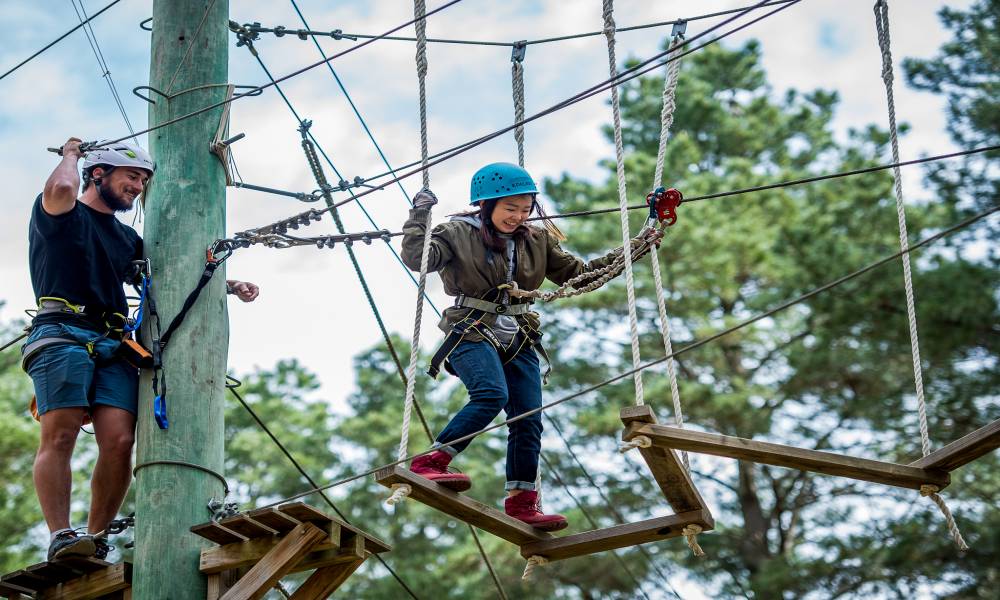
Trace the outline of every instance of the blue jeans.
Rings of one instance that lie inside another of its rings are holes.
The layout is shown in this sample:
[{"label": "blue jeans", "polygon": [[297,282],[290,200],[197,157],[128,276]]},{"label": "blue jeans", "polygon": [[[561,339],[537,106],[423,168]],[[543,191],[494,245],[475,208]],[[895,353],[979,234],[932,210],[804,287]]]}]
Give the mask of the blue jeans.
[{"label": "blue jeans", "polygon": [[[447,359],[468,390],[469,401],[453,418],[437,438],[437,443],[442,444],[465,436],[487,427],[500,412],[504,411],[508,419],[541,406],[541,377],[538,357],[532,348],[523,349],[513,360],[504,365],[494,347],[485,341],[475,342],[462,341]],[[535,490],[543,426],[540,412],[509,424],[505,489]],[[468,440],[441,449],[453,456],[465,449],[472,440]]]}]

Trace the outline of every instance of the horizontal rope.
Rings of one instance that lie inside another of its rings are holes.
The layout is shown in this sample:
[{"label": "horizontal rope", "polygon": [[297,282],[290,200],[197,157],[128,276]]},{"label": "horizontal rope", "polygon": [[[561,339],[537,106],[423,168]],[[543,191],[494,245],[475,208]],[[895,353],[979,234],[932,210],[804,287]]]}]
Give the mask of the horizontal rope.
[{"label": "horizontal rope", "polygon": [[672,355],[660,357],[635,368],[621,372],[613,377],[501,422],[493,424],[482,429],[438,446],[367,470],[338,480],[326,485],[303,492],[258,508],[268,508],[322,491],[343,485],[374,474],[378,471],[405,463],[416,457],[438,449],[442,446],[450,447],[474,438],[482,434],[530,417],[632,376],[636,372],[653,367],[682,354],[689,352],[812,298],[828,290],[841,285],[897,259],[905,253],[911,253],[965,228],[999,211],[1000,205],[975,215],[911,245],[906,251],[900,251],[882,258],[861,268],[739,323],[700,340],[690,343],[675,351]]}]

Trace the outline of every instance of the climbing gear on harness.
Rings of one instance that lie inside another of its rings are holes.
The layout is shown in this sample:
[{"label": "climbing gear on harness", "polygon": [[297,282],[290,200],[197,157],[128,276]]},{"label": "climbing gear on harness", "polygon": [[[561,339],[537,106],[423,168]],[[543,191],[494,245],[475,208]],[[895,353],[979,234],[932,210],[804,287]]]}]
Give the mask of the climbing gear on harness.
[{"label": "climbing gear on harness", "polygon": [[474,174],[471,182],[470,199],[470,204],[475,205],[484,200],[494,199],[514,195],[539,193],[535,183],[529,173],[521,167],[510,163],[499,162],[487,165],[481,168]]},{"label": "climbing gear on harness", "polygon": [[177,315],[172,319],[165,332],[161,334],[159,317],[153,295],[149,294],[147,298],[150,315],[153,319],[154,335],[151,346],[153,376],[152,383],[154,398],[154,417],[159,429],[169,429],[169,420],[167,414],[167,383],[163,367],[162,356],[172,335],[180,326],[204,289],[213,277],[217,269],[232,253],[232,246],[228,245],[225,240],[219,240],[207,248],[205,266],[202,274],[194,289],[189,293]]},{"label": "climbing gear on harness", "polygon": [[152,178],[156,168],[155,163],[147,152],[137,145],[125,142],[120,142],[106,147],[97,147],[86,152],[84,158],[83,171],[98,166],[123,167],[130,167],[147,170]]}]

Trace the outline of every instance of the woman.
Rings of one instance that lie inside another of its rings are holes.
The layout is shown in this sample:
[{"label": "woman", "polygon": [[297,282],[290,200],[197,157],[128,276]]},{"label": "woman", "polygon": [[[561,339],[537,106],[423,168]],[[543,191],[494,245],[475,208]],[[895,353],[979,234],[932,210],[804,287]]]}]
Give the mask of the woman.
[{"label": "woman", "polygon": [[[546,278],[558,284],[608,265],[615,258],[615,252],[587,263],[562,250],[558,242],[566,238],[552,222],[543,219],[544,228],[526,223],[534,211],[545,217],[536,199],[539,190],[527,171],[511,163],[494,163],[477,170],[471,181],[471,204],[477,209],[457,216],[433,229],[427,271],[439,271],[446,294],[456,297],[455,305],[446,309],[439,326],[448,336],[432,361],[430,373],[435,376],[441,364],[465,384],[470,399],[436,439],[436,451],[413,459],[411,471],[458,492],[471,488],[469,476],[447,471],[450,461],[469,445],[470,440],[444,445],[485,428],[503,410],[509,419],[540,407],[542,379],[537,353],[541,353],[538,313],[530,312],[530,303],[511,299],[507,291],[515,284],[521,290],[537,290]],[[544,531],[560,530],[568,525],[563,515],[541,513],[535,487],[543,426],[539,412],[509,424],[505,513]],[[404,227],[402,260],[413,270],[419,270],[428,211],[438,201],[430,190],[423,190],[414,197],[414,206]]]}]

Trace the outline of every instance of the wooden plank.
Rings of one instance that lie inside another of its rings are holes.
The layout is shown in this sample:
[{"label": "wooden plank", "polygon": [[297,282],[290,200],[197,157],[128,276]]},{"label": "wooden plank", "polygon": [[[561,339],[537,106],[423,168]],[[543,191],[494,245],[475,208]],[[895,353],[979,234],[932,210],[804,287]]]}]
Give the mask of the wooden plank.
[{"label": "wooden plank", "polygon": [[272,508],[266,508],[251,511],[246,514],[254,520],[281,533],[285,533],[295,528],[301,522],[289,516]]},{"label": "wooden plank", "polygon": [[261,537],[269,537],[275,535],[277,531],[258,522],[246,515],[240,514],[221,520],[218,524],[225,528],[249,539]]},{"label": "wooden plank", "polygon": [[32,574],[25,569],[21,569],[5,575],[0,579],[0,583],[8,584],[35,591],[42,589],[51,585],[47,580],[37,575]]},{"label": "wooden plank", "polygon": [[71,568],[66,564],[45,562],[27,567],[25,571],[54,583],[57,583],[73,579],[81,575],[81,572]]},{"label": "wooden plank", "polygon": [[950,472],[1000,447],[1000,420],[997,420],[939,449],[912,463],[908,466],[926,469],[941,469]]},{"label": "wooden plank", "polygon": [[10,600],[20,600],[23,598],[33,596],[33,591],[16,585],[5,583],[0,583],[0,596],[1,596]]},{"label": "wooden plank", "polygon": [[191,532],[204,538],[219,544],[227,544],[244,541],[247,538],[226,528],[215,522],[208,522],[190,528]]},{"label": "wooden plank", "polygon": [[363,564],[365,559],[360,559],[346,564],[321,568],[316,570],[296,591],[289,600],[323,600],[327,598],[336,590]]},{"label": "wooden plank", "polygon": [[584,532],[523,545],[520,550],[523,557],[527,558],[534,555],[540,555],[551,561],[560,560],[630,546],[663,540],[680,536],[684,527],[694,524],[701,526],[705,532],[714,528],[714,521],[710,513],[704,508],[695,511],[691,511],[603,529]]},{"label": "wooden plank", "polygon": [[930,470],[819,451],[735,437],[651,424],[632,423],[626,430],[624,439],[629,440],[638,435],[647,435],[655,445],[676,449],[716,455],[759,463],[808,471],[913,489],[918,489],[925,484],[933,484],[943,488],[951,482],[947,472],[939,470]]},{"label": "wooden plank", "polygon": [[228,591],[224,594],[221,600],[258,600],[268,593],[294,566],[304,556],[317,544],[328,536],[323,530],[310,523],[303,523],[286,535],[245,575]]},{"label": "wooden plank", "polygon": [[340,524],[342,528],[356,533],[365,537],[367,551],[376,554],[391,551],[391,546],[375,536],[337,518],[329,515],[316,508],[301,502],[279,505],[278,510],[302,522],[310,522],[318,524],[332,521]]},{"label": "wooden plank", "polygon": [[40,592],[37,596],[38,600],[93,600],[131,587],[132,567],[131,563],[117,563],[71,581],[63,583]]},{"label": "wooden plank", "polygon": [[388,488],[397,483],[405,483],[412,487],[411,498],[448,515],[518,545],[549,539],[550,535],[513,518],[494,508],[457,493],[416,474],[401,466],[396,466],[380,470],[375,475],[376,481]]},{"label": "wooden plank", "polygon": [[[677,453],[672,449],[659,446],[652,446],[648,448],[638,448],[640,453],[665,497],[675,513],[687,512],[704,508],[705,504]],[[620,412],[620,417],[624,425],[628,426],[632,423],[658,423],[655,414],[648,405],[624,407]]]},{"label": "wooden plank", "polygon": [[83,573],[90,573],[102,570],[112,565],[112,563],[92,557],[73,556],[58,560],[56,564],[70,568]]},{"label": "wooden plank", "polygon": [[[282,537],[269,537],[250,540],[202,549],[199,562],[199,569],[202,573],[211,574],[249,566],[260,560],[266,555],[281,541]],[[321,529],[326,536],[311,550],[337,550],[341,544],[341,538],[343,531],[338,523],[332,522],[325,524]]]}]

